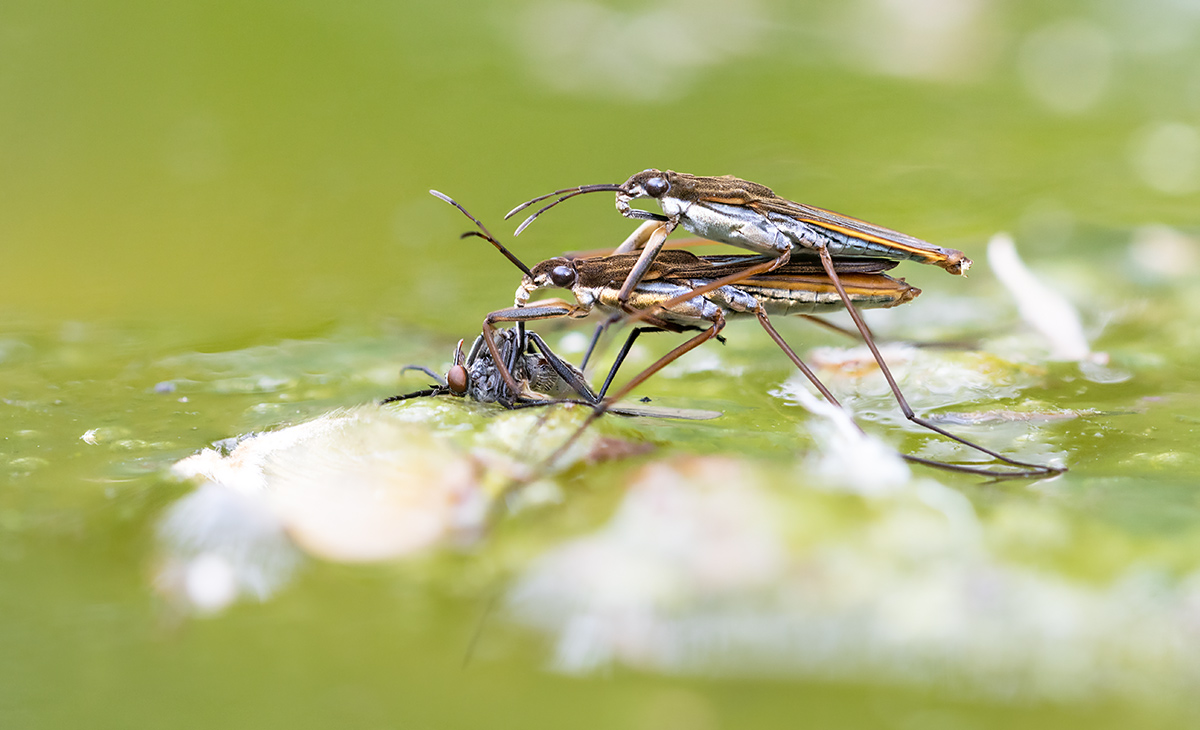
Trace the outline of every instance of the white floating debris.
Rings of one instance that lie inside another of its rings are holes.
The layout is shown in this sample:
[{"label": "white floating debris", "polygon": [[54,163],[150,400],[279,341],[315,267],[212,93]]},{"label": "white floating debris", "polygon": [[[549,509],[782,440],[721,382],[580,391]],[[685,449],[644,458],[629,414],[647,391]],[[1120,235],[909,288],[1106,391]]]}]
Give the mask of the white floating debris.
[{"label": "white floating debris", "polygon": [[1012,295],[1022,319],[1043,335],[1050,347],[1050,359],[1062,361],[1095,361],[1076,309],[1062,294],[1039,281],[1021,260],[1011,236],[1000,232],[990,239],[988,250],[988,261],[996,276]]},{"label": "white floating debris", "polygon": [[[227,452],[213,447],[178,462],[172,470],[180,478],[199,479],[260,502],[294,542],[315,557],[344,562],[380,561],[408,556],[437,545],[473,539],[483,525],[494,495],[533,473],[574,430],[585,414],[585,409],[564,407],[548,410],[503,411],[495,414],[482,425],[471,417],[473,405],[455,401],[431,399],[395,408],[366,407],[330,413],[300,424],[242,438]],[[560,470],[589,456],[598,437],[590,429],[557,461]]]},{"label": "white floating debris", "polygon": [[371,561],[399,557],[432,545],[457,530],[477,529],[487,504],[477,477],[478,465],[446,439],[436,438],[430,428],[391,417],[382,409],[366,408],[331,414],[298,425],[244,439],[227,455],[210,449],[180,462],[173,469],[179,477],[201,477],[242,493],[260,495],[297,543],[316,556],[339,561]]}]

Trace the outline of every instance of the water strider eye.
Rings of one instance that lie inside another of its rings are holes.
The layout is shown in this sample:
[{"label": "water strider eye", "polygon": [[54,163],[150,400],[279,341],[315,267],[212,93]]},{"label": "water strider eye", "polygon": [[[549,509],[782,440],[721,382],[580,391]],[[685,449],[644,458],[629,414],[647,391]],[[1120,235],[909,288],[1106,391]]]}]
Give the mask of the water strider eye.
[{"label": "water strider eye", "polygon": [[648,195],[656,198],[665,194],[670,188],[669,182],[661,177],[654,177],[647,180],[643,186]]},{"label": "water strider eye", "polygon": [[569,288],[574,285],[576,278],[575,272],[571,267],[564,265],[554,267],[551,271],[549,275],[552,282],[555,286],[563,288]]},{"label": "water strider eye", "polygon": [[466,392],[469,382],[469,375],[467,369],[462,365],[456,364],[449,369],[446,380],[450,391],[456,394],[462,394]]}]

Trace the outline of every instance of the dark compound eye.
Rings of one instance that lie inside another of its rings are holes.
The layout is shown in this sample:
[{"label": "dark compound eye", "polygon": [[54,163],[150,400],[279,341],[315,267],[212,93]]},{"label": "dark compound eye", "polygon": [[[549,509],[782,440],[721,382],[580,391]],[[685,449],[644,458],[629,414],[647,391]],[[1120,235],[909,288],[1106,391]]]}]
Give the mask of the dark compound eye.
[{"label": "dark compound eye", "polygon": [[461,365],[454,365],[448,371],[446,380],[450,391],[456,394],[461,394],[465,393],[468,387],[469,377],[467,369]]},{"label": "dark compound eye", "polygon": [[648,195],[652,197],[659,197],[665,194],[670,188],[669,183],[663,177],[654,177],[647,180],[643,186]]},{"label": "dark compound eye", "polygon": [[562,265],[554,267],[551,271],[549,275],[552,282],[556,287],[569,288],[574,285],[576,278],[574,270],[568,266]]}]

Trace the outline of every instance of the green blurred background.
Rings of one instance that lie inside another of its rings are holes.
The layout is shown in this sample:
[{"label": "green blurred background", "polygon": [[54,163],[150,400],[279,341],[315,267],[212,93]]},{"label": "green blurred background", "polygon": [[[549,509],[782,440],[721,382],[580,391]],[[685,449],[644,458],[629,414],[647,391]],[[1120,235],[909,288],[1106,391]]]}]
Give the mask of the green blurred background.
[{"label": "green blurred background", "polygon": [[[763,180],[784,194],[969,250],[996,228],[1058,223],[1058,240],[1038,240],[1039,250],[1063,244],[1063,222],[1126,226],[1150,220],[1188,224],[1193,204],[1194,170],[1168,195],[1145,181],[1137,162],[1139,140],[1165,124],[1191,122],[1200,106],[1195,57],[1196,12],[1185,4],[945,2],[568,4],[508,3],[27,3],[16,0],[1,8],[0,229],[7,275],[0,308],[11,321],[162,321],[206,332],[269,331],[386,313],[456,332],[472,326],[479,312],[507,299],[515,277],[493,253],[454,239],[463,222],[424,192],[432,186],[455,196],[504,236],[501,214],[527,197],[570,184],[617,181],[650,166]],[[619,240],[628,227],[602,200],[576,201],[523,236],[518,250],[530,259]]]},{"label": "green blurred background", "polygon": [[[979,703],[952,695],[851,683],[688,680],[618,671],[615,676],[572,680],[544,672],[537,643],[513,641],[501,658],[468,673],[457,666],[491,588],[489,569],[458,553],[405,568],[363,569],[314,564],[282,598],[211,620],[166,627],[147,584],[155,520],[187,488],[162,478],[165,465],[215,440],[379,397],[376,385],[338,376],[338,351],[372,364],[443,358],[453,341],[476,330],[485,313],[510,303],[517,272],[476,239],[459,241],[467,221],[426,193],[433,187],[454,196],[508,242],[513,226],[500,217],[517,202],[565,185],[620,181],[646,166],[749,178],[793,199],[853,214],[966,252],[982,263],[984,242],[995,230],[1012,230],[1027,257],[1103,312],[1141,307],[1104,341],[1138,376],[1108,406],[1145,394],[1175,393],[1179,405],[1103,448],[1065,440],[1080,479],[1099,469],[1066,509],[1146,535],[1167,524],[1187,537],[1197,531],[1194,458],[1168,474],[1117,460],[1155,437],[1186,454],[1196,397],[1196,303],[1185,278],[1154,279],[1153,271],[1195,274],[1194,252],[1138,270],[1127,256],[1134,229],[1147,223],[1194,228],[1200,178],[1200,3],[1171,0],[1019,3],[990,0],[543,2],[75,2],[7,0],[0,6],[0,370],[7,470],[0,488],[0,720],[5,727],[465,727],[496,726],[695,727],[811,724],[874,727],[1119,726],[1176,722],[1176,707]],[[631,229],[606,196],[586,196],[545,216],[513,245],[526,260],[617,243]],[[254,389],[193,400],[190,414],[152,394],[153,384],[196,366],[169,360],[198,352],[255,352],[212,368],[232,377],[292,371],[286,406]],[[965,283],[932,270],[903,273],[935,297],[996,290],[982,265]],[[78,439],[96,426],[117,429],[121,445],[99,452]],[[1080,408],[1096,404],[1060,380],[1045,400]],[[1155,544],[1167,563],[1192,566],[1189,541]],[[321,349],[253,350],[296,339]],[[968,491],[981,504],[1000,497]]]}]

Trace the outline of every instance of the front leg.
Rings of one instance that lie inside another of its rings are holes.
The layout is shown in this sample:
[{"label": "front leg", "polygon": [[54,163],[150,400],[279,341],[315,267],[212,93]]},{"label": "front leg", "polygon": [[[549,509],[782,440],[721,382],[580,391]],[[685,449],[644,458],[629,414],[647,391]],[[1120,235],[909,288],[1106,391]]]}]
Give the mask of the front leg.
[{"label": "front leg", "polygon": [[647,211],[631,208],[625,211],[621,211],[623,216],[631,219],[640,220],[665,222],[671,219],[667,216]]},{"label": "front leg", "polygon": [[909,455],[905,456],[906,460],[955,471],[1003,478],[1008,477],[1042,477],[1055,475],[1064,472],[1066,468],[1047,465],[1040,465],[1011,458],[952,433],[917,415],[907,401],[881,354],[861,314],[847,295],[834,265],[834,261],[827,247],[822,245],[817,249],[822,264],[876,362],[903,414],[909,421],[1012,466],[1021,467],[1021,471],[999,472],[980,467],[945,464]]},{"label": "front leg", "polygon": [[612,251],[613,254],[625,254],[630,253],[644,249],[647,243],[652,238],[653,234],[661,225],[661,221],[652,219],[642,224],[633,231],[628,238]]},{"label": "front leg", "polygon": [[[644,250],[628,275],[618,294],[618,302],[623,305],[628,299],[632,291],[643,278],[653,262],[654,258],[660,253],[665,243],[666,239],[679,223],[678,217],[673,217],[668,219],[659,226],[655,228],[646,241]],[[629,211],[633,213],[642,211]]]},{"label": "front leg", "polygon": [[[617,249],[615,253],[626,253],[641,248],[642,252],[618,292],[617,303],[619,310],[599,325],[593,338],[592,348],[606,329],[621,318],[621,311],[631,315],[633,311],[628,307],[627,302],[633,290],[642,279],[665,244],[666,239],[679,223],[678,216],[666,217],[635,209],[631,209],[622,213],[631,218],[646,218],[647,222],[638,227]],[[585,368],[592,349],[590,347],[583,364]]]}]

